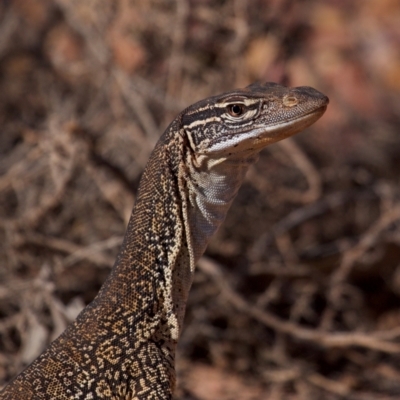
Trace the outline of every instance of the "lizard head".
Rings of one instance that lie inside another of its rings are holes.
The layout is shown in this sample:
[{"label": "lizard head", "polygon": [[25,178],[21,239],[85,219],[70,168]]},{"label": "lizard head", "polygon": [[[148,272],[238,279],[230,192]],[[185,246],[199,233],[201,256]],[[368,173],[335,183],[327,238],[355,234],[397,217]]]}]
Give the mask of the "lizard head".
[{"label": "lizard head", "polygon": [[253,84],[243,89],[239,89],[203,100],[186,109],[182,117],[183,130],[189,141],[190,146],[195,154],[224,157],[240,153],[257,153],[263,148],[270,144],[302,131],[320,118],[326,110],[329,100],[325,95],[310,87],[304,87],[288,88],[278,84],[269,82],[264,84]]}]

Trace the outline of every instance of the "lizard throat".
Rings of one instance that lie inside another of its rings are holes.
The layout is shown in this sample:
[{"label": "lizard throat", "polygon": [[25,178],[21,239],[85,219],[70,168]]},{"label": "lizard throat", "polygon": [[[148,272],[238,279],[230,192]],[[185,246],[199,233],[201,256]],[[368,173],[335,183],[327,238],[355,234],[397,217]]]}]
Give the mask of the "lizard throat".
[{"label": "lizard throat", "polygon": [[213,158],[204,155],[194,160],[193,158],[187,159],[187,165],[189,165],[189,172],[187,178],[187,185],[189,205],[187,219],[189,227],[191,247],[193,251],[194,261],[197,261],[203,253],[211,236],[215,233],[223,221],[242,183],[249,166],[257,160],[258,154],[253,153],[246,156],[238,155],[236,157],[222,158]]}]

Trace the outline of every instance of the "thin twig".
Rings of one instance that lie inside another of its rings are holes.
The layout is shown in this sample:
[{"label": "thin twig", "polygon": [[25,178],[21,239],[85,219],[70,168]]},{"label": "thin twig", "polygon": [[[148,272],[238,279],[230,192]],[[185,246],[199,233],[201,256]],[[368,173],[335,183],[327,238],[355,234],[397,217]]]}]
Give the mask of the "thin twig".
[{"label": "thin twig", "polygon": [[208,258],[203,257],[198,264],[201,270],[211,277],[219,287],[224,297],[232,304],[241,311],[246,313],[269,327],[274,329],[280,332],[288,334],[297,339],[306,341],[310,341],[323,347],[343,347],[358,346],[393,354],[400,353],[400,345],[395,343],[382,340],[373,332],[369,334],[357,333],[329,333],[306,328],[294,323],[282,320],[269,312],[261,309],[255,305],[251,305],[229,286],[220,266],[215,262]]}]

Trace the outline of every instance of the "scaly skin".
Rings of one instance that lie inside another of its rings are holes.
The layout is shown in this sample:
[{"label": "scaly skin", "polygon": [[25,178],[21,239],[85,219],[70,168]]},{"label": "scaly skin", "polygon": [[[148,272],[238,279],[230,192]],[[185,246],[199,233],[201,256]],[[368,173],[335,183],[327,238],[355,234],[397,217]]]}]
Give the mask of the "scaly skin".
[{"label": "scaly skin", "polygon": [[312,88],[304,87],[290,89],[276,84],[269,83],[262,85],[256,84],[198,102],[178,115],[162,136],[152,154],[141,179],[138,198],[128,226],[123,244],[111,273],[95,299],[81,313],[73,324],[37,359],[0,392],[0,400],[59,399],[120,399],[171,400],[175,384],[174,361],[175,349],[181,330],[188,294],[192,283],[195,264],[204,251],[209,239],[221,224],[243,180],[249,165],[255,161],[261,149],[270,144],[301,131],[321,117],[328,104],[328,98]]}]

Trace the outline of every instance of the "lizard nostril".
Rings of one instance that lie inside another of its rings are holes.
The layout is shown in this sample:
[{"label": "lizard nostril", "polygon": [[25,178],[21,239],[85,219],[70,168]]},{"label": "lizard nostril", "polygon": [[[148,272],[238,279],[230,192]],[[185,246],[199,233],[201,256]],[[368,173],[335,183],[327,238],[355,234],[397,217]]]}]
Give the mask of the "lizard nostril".
[{"label": "lizard nostril", "polygon": [[283,104],[288,107],[292,107],[298,104],[298,99],[296,97],[288,95],[283,98]]}]

